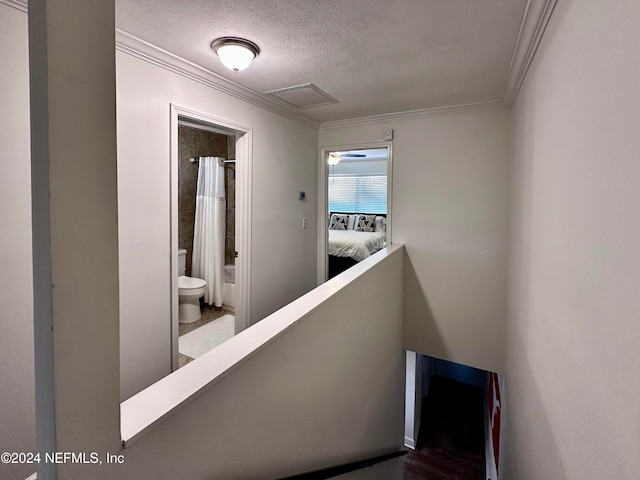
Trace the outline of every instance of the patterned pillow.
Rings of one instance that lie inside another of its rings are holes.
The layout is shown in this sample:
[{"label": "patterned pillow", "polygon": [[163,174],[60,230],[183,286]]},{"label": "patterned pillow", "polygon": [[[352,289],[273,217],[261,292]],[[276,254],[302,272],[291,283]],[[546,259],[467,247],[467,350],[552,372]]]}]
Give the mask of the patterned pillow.
[{"label": "patterned pillow", "polygon": [[355,231],[370,232],[374,232],[375,215],[359,215],[356,220],[356,224]]},{"label": "patterned pillow", "polygon": [[336,230],[346,230],[348,222],[348,215],[338,214],[332,214],[330,220],[330,224],[329,229]]}]

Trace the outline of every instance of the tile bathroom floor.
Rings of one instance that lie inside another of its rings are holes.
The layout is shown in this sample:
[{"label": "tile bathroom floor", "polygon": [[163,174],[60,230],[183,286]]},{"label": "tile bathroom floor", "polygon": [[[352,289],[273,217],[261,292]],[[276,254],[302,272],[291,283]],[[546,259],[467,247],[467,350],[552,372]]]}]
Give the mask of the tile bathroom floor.
[{"label": "tile bathroom floor", "polygon": [[[179,337],[202,326],[227,314],[233,314],[233,311],[222,308],[203,306],[202,309],[202,316],[198,321],[191,323],[179,323]],[[193,358],[179,353],[178,369],[194,360]]]}]

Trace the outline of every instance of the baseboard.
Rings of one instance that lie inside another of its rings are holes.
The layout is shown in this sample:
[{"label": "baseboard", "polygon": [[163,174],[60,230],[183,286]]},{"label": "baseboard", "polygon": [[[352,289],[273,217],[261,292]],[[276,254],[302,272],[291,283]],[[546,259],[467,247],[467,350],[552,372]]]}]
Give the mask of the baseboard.
[{"label": "baseboard", "polygon": [[404,439],[404,446],[413,450],[415,450],[415,443],[414,439],[407,436],[405,436]]}]

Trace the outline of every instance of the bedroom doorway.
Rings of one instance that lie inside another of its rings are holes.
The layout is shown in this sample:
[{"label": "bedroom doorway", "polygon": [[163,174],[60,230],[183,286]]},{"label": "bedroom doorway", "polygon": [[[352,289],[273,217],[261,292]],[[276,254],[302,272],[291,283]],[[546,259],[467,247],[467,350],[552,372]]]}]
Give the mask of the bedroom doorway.
[{"label": "bedroom doorway", "polygon": [[339,274],[383,248],[391,241],[390,212],[391,143],[383,144],[322,148],[320,169],[323,184],[320,190],[322,198],[320,202],[320,223],[318,284]]},{"label": "bedroom doorway", "polygon": [[171,353],[172,371],[185,365],[249,326],[249,287],[251,194],[250,190],[251,166],[251,129],[202,113],[171,105],[171,334]]}]

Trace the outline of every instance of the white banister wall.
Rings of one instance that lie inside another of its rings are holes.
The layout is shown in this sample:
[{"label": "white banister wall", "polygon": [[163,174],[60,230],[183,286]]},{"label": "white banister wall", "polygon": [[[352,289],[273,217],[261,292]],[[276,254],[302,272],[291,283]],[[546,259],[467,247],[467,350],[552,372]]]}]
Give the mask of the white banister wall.
[{"label": "white banister wall", "polygon": [[[110,467],[107,478],[202,479],[272,479],[352,461],[403,448],[404,355],[402,349],[402,284],[403,246],[393,245],[313,290],[222,345],[122,404],[123,437],[135,439],[122,453],[125,460],[123,464],[97,467],[83,471],[87,480],[102,478]],[[370,471],[396,472],[390,478],[403,478],[397,461]],[[145,413],[152,409],[169,412],[145,431],[145,426],[152,418]],[[174,400],[182,394],[172,388],[195,392],[183,405],[176,406]],[[213,371],[220,373],[216,379],[210,379]]]}]

